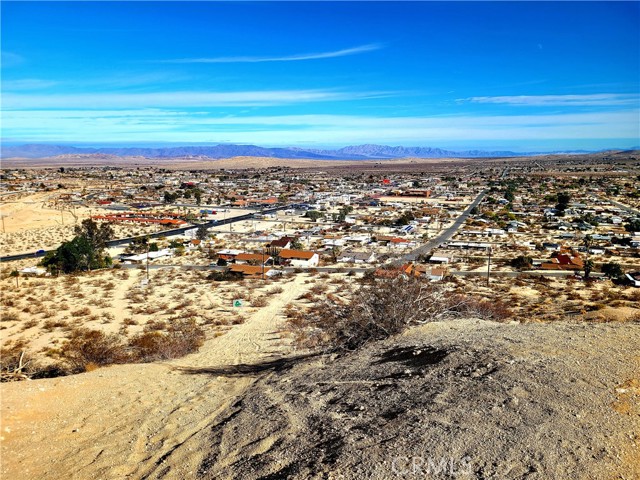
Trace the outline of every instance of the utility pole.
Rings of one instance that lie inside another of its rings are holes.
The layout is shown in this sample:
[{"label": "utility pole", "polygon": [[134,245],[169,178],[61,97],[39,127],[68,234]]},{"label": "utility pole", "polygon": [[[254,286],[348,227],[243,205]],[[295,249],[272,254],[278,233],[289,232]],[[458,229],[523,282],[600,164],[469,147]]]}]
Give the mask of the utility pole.
[{"label": "utility pole", "polygon": [[490,279],[491,261],[492,248],[490,245],[488,248],[488,257],[487,276],[487,287],[488,287],[490,283]]},{"label": "utility pole", "polygon": [[147,244],[146,263],[146,274],[147,286],[149,282],[149,253],[150,249],[149,242],[147,239]]}]

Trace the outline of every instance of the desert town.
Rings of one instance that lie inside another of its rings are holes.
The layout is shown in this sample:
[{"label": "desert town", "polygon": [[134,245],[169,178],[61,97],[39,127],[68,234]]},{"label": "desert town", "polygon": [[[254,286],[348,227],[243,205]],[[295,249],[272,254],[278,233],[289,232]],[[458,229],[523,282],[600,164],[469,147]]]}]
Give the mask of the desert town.
[{"label": "desert town", "polygon": [[[145,281],[165,275],[203,274],[220,281],[275,279],[283,275],[363,275],[367,270],[379,275],[400,273],[436,281],[454,280],[491,297],[498,291],[511,297],[517,317],[543,320],[565,315],[585,315],[590,318],[631,317],[640,281],[640,199],[637,158],[621,157],[621,162],[569,160],[553,174],[537,160],[478,167],[471,164],[443,168],[427,166],[420,171],[363,169],[348,173],[280,167],[257,169],[192,170],[114,167],[29,169],[3,170],[2,252],[4,282],[36,281],[54,284],[58,282],[38,261],[44,254],[74,237],[74,226],[87,219],[113,226],[108,251],[116,271],[95,274],[114,276],[145,273]],[[39,328],[39,322],[30,318],[27,330],[18,307],[7,307],[2,325],[4,343],[15,341]],[[534,286],[544,281],[567,293],[549,306]],[[49,309],[47,324],[65,324]],[[101,314],[91,311],[89,319]]]},{"label": "desert town", "polygon": [[[3,381],[55,377],[86,372],[77,377],[109,374],[108,365],[173,359],[173,368],[246,368],[253,363],[312,351],[318,339],[301,334],[300,322],[330,308],[339,307],[367,290],[354,290],[369,279],[415,278],[441,289],[450,298],[464,298],[464,308],[448,306],[448,314],[510,324],[635,324],[640,316],[640,162],[636,154],[623,152],[606,157],[594,155],[588,157],[501,159],[492,161],[360,163],[352,167],[292,168],[279,164],[250,168],[201,168],[138,166],[52,166],[48,168],[5,168],[2,172],[2,323]],[[57,253],[92,225],[109,231],[104,265],[93,269],[89,263],[69,272]],[[37,476],[46,473],[28,458],[31,423],[5,409],[2,419],[11,431],[4,433],[6,449],[26,451],[2,466],[6,475],[27,467]],[[127,350],[124,356],[79,352],[78,346],[108,341]],[[172,433],[164,431],[148,460],[152,463],[167,450]],[[53,447],[49,455],[78,457],[83,444]],[[188,337],[191,344],[168,348],[152,342],[173,336]],[[4,389],[9,410],[22,393],[22,389]],[[626,409],[636,390],[621,387],[621,409]],[[149,462],[140,464],[141,470],[121,472],[143,477]],[[79,414],[80,403],[59,418]],[[226,404],[224,396],[213,405]]]}]

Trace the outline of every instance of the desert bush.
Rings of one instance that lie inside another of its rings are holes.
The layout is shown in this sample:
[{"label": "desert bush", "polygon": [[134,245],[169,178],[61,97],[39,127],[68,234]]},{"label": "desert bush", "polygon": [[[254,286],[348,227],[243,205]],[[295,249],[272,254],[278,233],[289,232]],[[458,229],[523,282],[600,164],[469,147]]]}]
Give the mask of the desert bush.
[{"label": "desert bush", "polygon": [[302,315],[293,314],[288,320],[298,345],[306,347],[316,347],[326,350],[352,350],[366,343],[388,337],[400,333],[409,326],[436,320],[446,312],[443,288],[415,279],[400,276],[392,279],[380,278],[364,283],[353,293],[351,302],[336,296],[329,295],[317,301]]},{"label": "desert bush", "polygon": [[283,293],[284,289],[280,286],[275,286],[265,292],[270,295],[274,295],[278,294]]},{"label": "desert bush", "polygon": [[354,292],[347,289],[340,292],[340,296],[329,294],[317,300],[304,312],[289,305],[285,308],[285,315],[298,345],[302,347],[313,347],[325,350],[353,350],[366,343],[398,334],[411,326],[454,316],[468,316],[490,320],[504,320],[514,315],[504,303],[497,300],[487,301],[463,294],[453,294],[447,291],[444,286],[409,277],[399,276],[395,278],[367,278]]},{"label": "desert bush", "polygon": [[37,361],[29,350],[28,346],[23,340],[4,347],[0,350],[0,381],[4,382],[25,380],[29,379],[53,377],[63,375],[67,373],[63,366],[59,364],[51,364],[45,365]]},{"label": "desert bush", "polygon": [[13,312],[3,311],[0,317],[0,322],[16,322],[20,320],[19,314],[15,312]]},{"label": "desert bush", "polygon": [[267,296],[260,296],[253,298],[251,301],[251,306],[256,307],[263,307],[267,306],[268,302],[268,300]]},{"label": "desert bush", "polygon": [[39,322],[35,319],[30,319],[28,320],[22,324],[22,331],[35,327],[39,325]]},{"label": "desert bush", "polygon": [[447,298],[448,311],[459,315],[482,319],[484,320],[503,321],[513,317],[513,313],[503,302],[498,299],[486,300],[470,296],[460,295],[454,295]]},{"label": "desert bush", "polygon": [[76,310],[72,311],[71,312],[71,316],[75,317],[79,317],[86,316],[91,314],[91,309],[88,307],[82,307]]},{"label": "desert bush", "polygon": [[196,351],[201,347],[204,342],[205,336],[204,330],[192,319],[186,319],[177,321],[171,323],[166,332],[146,328],[142,333],[132,338],[129,344],[132,350],[132,355],[139,361],[146,362],[180,357]]},{"label": "desert bush", "polygon": [[51,331],[55,328],[59,328],[64,327],[67,325],[65,321],[61,320],[46,320],[41,328],[45,331]]},{"label": "desert bush", "polygon": [[130,359],[126,347],[121,341],[117,335],[113,335],[107,334],[101,331],[81,328],[71,331],[65,344],[61,347],[61,357],[68,366],[71,372],[76,373],[86,371],[86,366],[92,363],[100,366],[118,363],[124,363]]}]

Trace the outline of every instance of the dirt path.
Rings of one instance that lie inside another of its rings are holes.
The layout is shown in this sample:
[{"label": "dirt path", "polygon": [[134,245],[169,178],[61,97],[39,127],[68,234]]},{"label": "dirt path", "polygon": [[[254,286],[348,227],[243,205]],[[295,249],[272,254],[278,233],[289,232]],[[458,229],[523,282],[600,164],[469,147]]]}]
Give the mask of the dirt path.
[{"label": "dirt path", "polygon": [[285,290],[270,301],[269,305],[251,315],[244,324],[234,326],[227,334],[207,341],[199,353],[175,361],[159,364],[114,366],[75,376],[2,385],[2,477],[17,479],[82,479],[161,478],[170,469],[170,478],[187,478],[194,473],[206,452],[201,446],[208,441],[209,426],[220,421],[219,416],[255,381],[255,377],[224,377],[215,375],[212,370],[230,365],[251,364],[286,354],[289,350],[277,334],[279,314],[285,305],[312,286],[297,280],[286,284]]}]

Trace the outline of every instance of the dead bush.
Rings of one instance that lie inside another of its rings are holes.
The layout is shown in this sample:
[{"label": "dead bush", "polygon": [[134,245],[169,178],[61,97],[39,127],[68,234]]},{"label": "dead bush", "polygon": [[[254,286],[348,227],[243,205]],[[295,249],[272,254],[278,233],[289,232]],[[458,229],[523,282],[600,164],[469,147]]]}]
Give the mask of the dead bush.
[{"label": "dead bush", "polygon": [[91,314],[91,309],[88,307],[84,307],[77,309],[78,310],[71,311],[71,316],[75,317],[79,317],[86,316]]},{"label": "dead bush", "polygon": [[479,318],[484,320],[503,321],[513,317],[513,313],[503,302],[498,299],[486,300],[464,295],[455,295],[448,297],[447,302],[448,306],[447,310],[452,313],[457,313],[458,315]]},{"label": "dead bush", "polygon": [[254,307],[264,307],[268,305],[268,297],[266,296],[260,296],[253,298],[251,301],[251,306]]},{"label": "dead bush", "polygon": [[170,323],[167,331],[163,332],[145,327],[145,330],[140,334],[132,338],[129,344],[132,350],[132,354],[137,361],[148,362],[157,360],[170,359],[180,357],[196,351],[201,347],[204,342],[205,336],[204,330],[192,319],[185,319]]},{"label": "dead bush", "polygon": [[67,340],[61,348],[61,356],[73,374],[86,371],[86,366],[91,363],[101,366],[118,363],[124,363],[130,359],[126,348],[117,335],[107,334],[101,331],[81,328],[72,330]]},{"label": "dead bush", "polygon": [[[299,345],[305,347],[318,347],[325,350],[352,350],[368,342],[385,338],[400,333],[409,326],[436,320],[446,313],[446,304],[444,300],[444,291],[441,287],[412,278],[406,278],[401,276],[392,279],[384,278],[373,279],[361,285],[351,296],[351,302],[334,295],[329,295],[317,301],[304,313],[299,316],[292,308],[285,312],[289,315],[288,321]],[[340,292],[346,297],[348,292]]]},{"label": "dead bush", "polygon": [[43,364],[37,361],[34,356],[29,350],[28,346],[23,340],[4,347],[0,350],[0,381],[4,382],[25,380],[29,379],[53,377],[67,374],[67,372],[61,364]]},{"label": "dead bush", "polygon": [[16,322],[20,320],[19,314],[15,312],[13,312],[3,311],[0,317],[0,322]]}]

